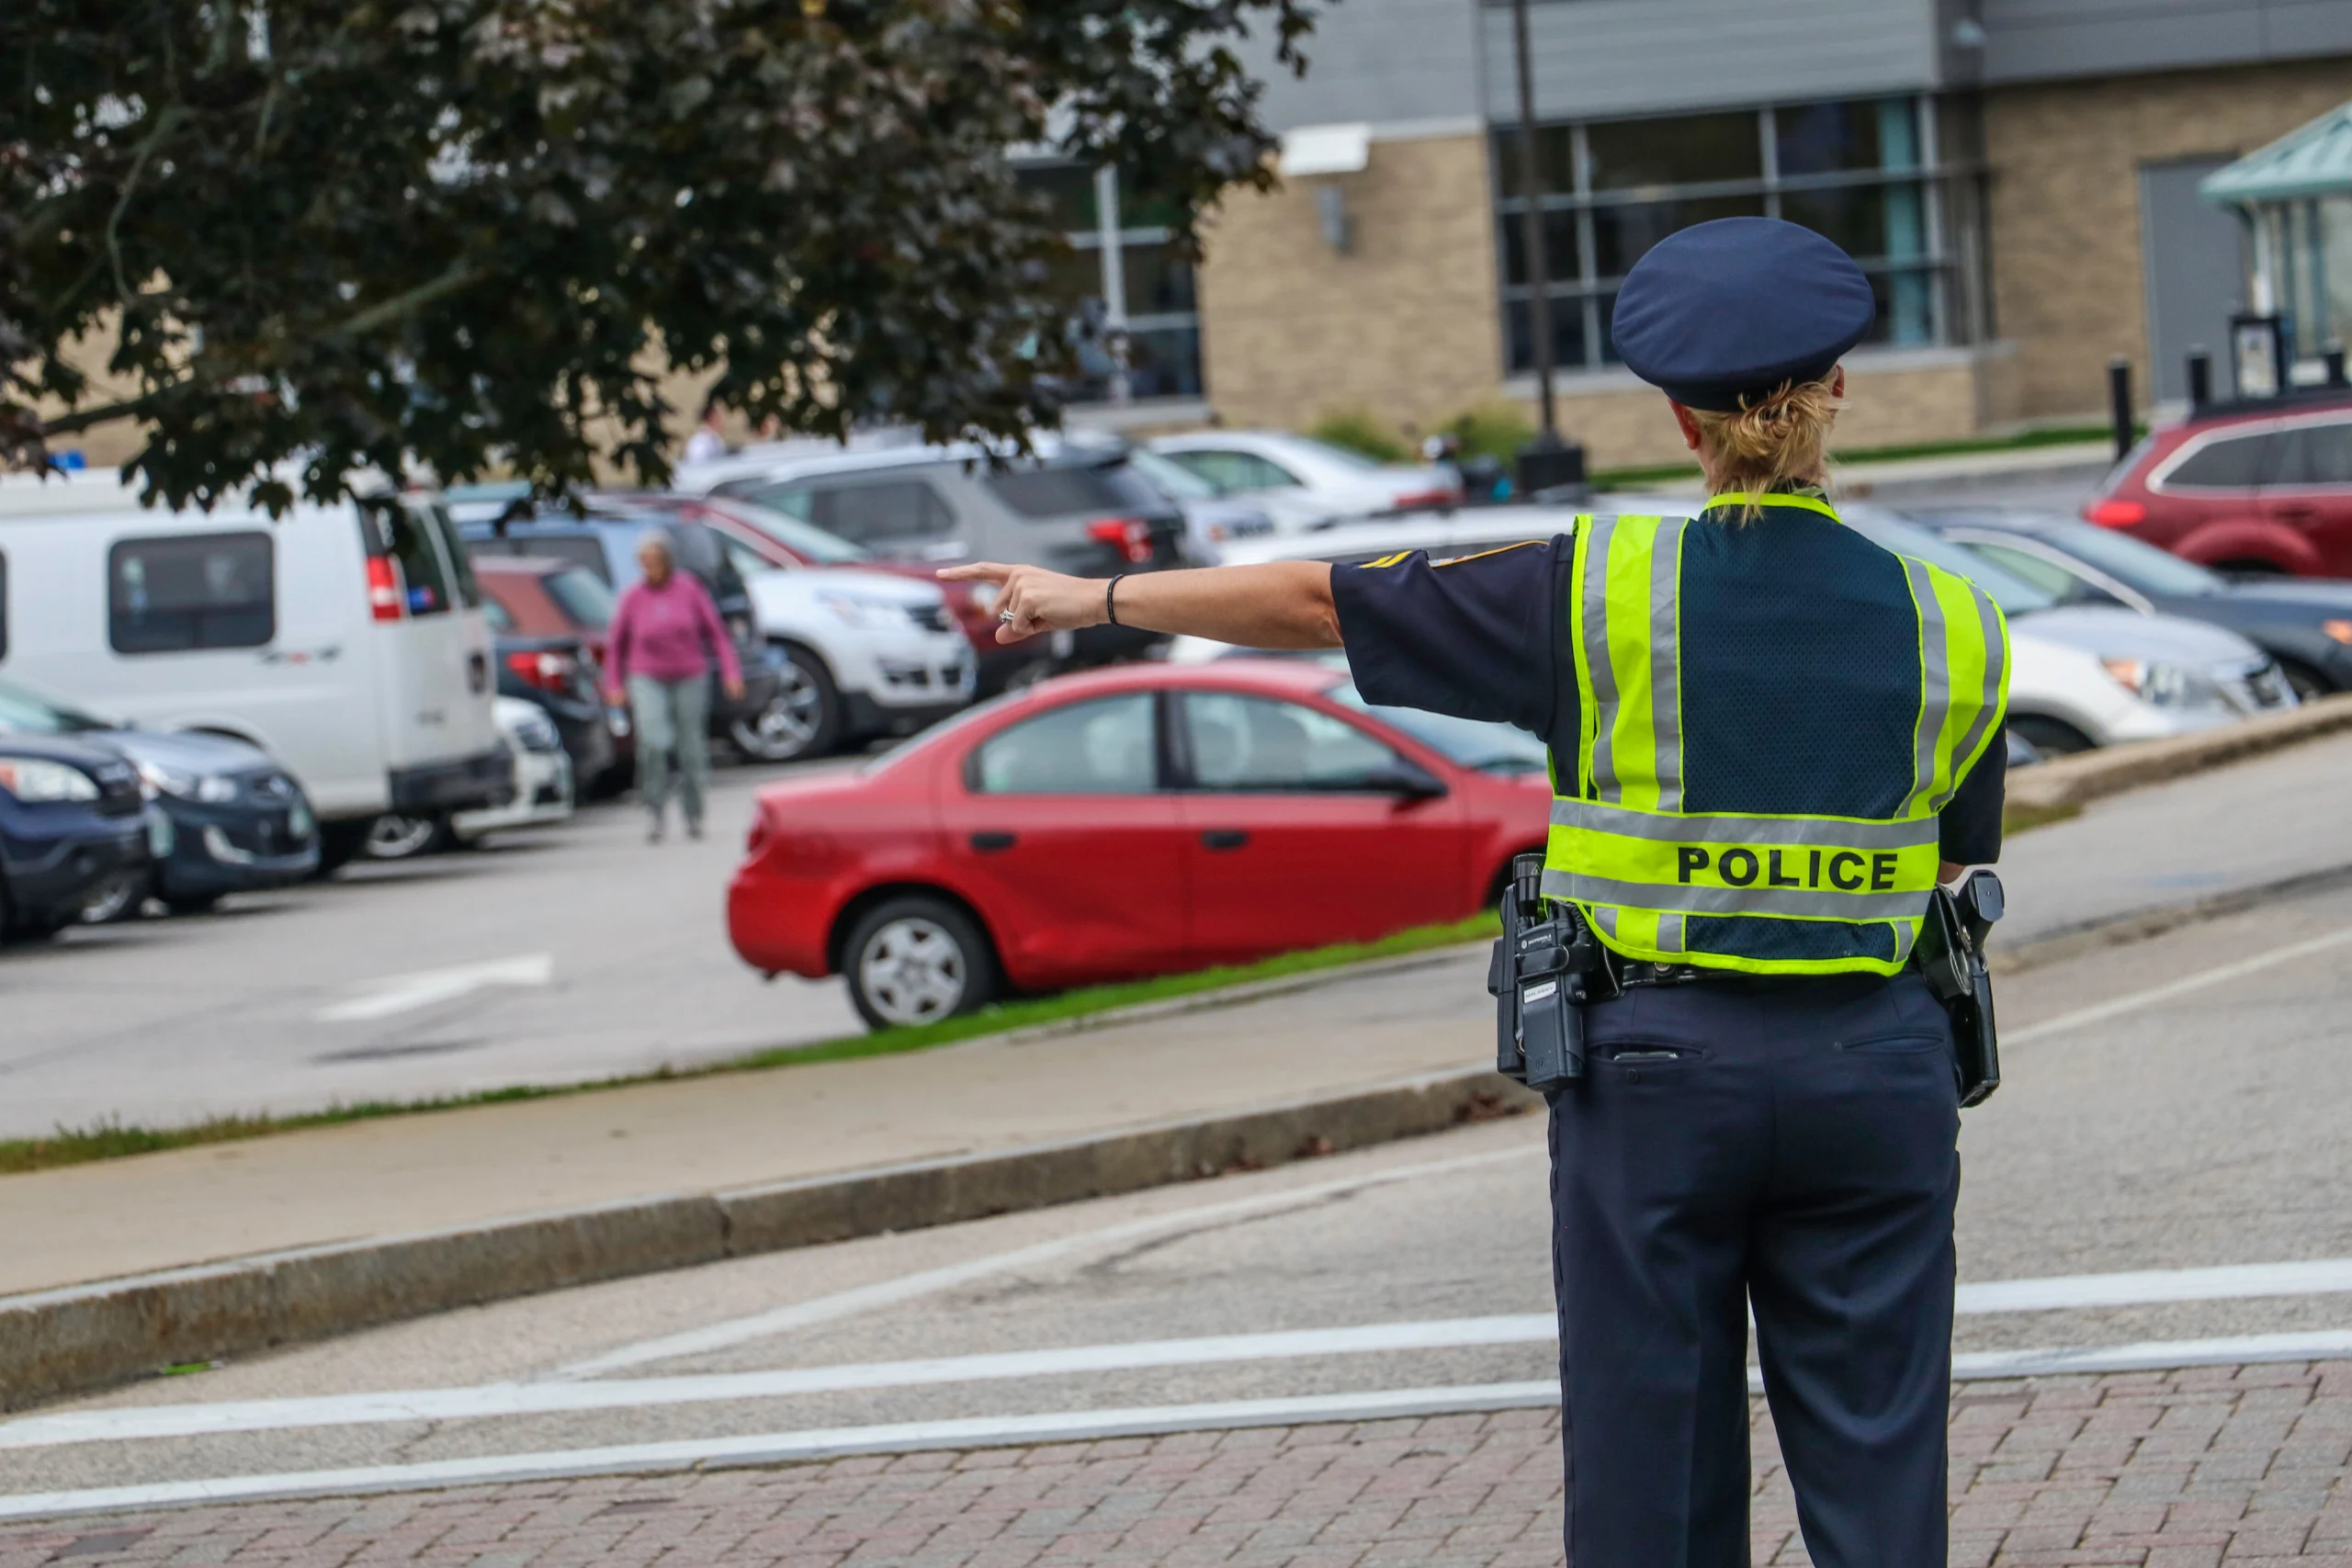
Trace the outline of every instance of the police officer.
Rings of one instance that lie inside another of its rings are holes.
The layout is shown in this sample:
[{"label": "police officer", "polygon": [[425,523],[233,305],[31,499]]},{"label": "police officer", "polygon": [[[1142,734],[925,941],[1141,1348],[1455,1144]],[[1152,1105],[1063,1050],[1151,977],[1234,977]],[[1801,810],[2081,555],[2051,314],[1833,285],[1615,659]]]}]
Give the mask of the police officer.
[{"label": "police officer", "polygon": [[1958,1099],[1951,1024],[1910,960],[1934,884],[1998,856],[2007,635],[1996,606],[1964,580],[1884,550],[1842,525],[1824,491],[1824,444],[1845,391],[1839,357],[1866,336],[1875,313],[1870,281],[1836,244],[1781,220],[1740,217],[1682,230],[1647,253],[1623,285],[1611,330],[1625,366],[1661,390],[1713,492],[1696,518],[1580,516],[1571,535],[1441,564],[1411,551],[1356,569],[1300,562],[1091,581],[983,564],[944,574],[1001,583],[1001,638],[1111,622],[1266,648],[1344,647],[1365,700],[1520,725],[1549,740],[1556,790],[1543,891],[1577,906],[1613,956],[1623,991],[1588,1008],[1588,1075],[1552,1096],[1551,1138],[1569,1562],[1576,1568],[1730,1568],[1748,1562],[1747,1315],[1811,1559],[1821,1568],[1937,1568],[1947,1562],[1946,1464]]}]

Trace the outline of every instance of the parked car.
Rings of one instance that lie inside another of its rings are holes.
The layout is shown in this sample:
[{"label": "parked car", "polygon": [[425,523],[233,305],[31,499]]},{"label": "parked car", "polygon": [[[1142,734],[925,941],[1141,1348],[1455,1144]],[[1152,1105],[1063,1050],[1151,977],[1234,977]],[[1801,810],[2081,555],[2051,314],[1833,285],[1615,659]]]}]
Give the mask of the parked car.
[{"label": "parked car", "polygon": [[1435,465],[1386,464],[1316,438],[1279,431],[1216,429],[1154,438],[1148,446],[1210,483],[1219,495],[1287,505],[1294,519],[1312,508],[1310,526],[1420,509],[1453,507],[1462,503],[1463,492],[1459,473]]},{"label": "parked car", "polygon": [[2160,612],[2227,627],[2271,654],[2301,700],[2352,688],[2352,581],[2330,580],[2231,579],[2122,533],[2053,513],[1982,511],[1911,514],[1936,531],[2055,596],[2062,604],[2105,604],[2149,614]]},{"label": "parked car", "polygon": [[152,867],[151,820],[133,766],[120,757],[69,737],[0,733],[0,937],[42,938],[85,919],[107,919],[119,912],[146,886]]},{"label": "parked car", "polygon": [[2352,577],[2352,396],[2336,388],[2209,408],[2148,435],[2114,468],[2084,508],[2085,518],[2232,575]]},{"label": "parked car", "polygon": [[[2051,595],[1890,512],[1860,502],[1840,508],[1844,519],[1898,553],[1916,555],[1972,578],[1984,587],[2010,619],[2012,647],[2010,728],[2043,753],[2057,754],[2211,727],[2295,701],[2284,676],[2260,649],[2227,631],[2165,615],[2142,615],[2118,607],[2060,607]],[[1507,505],[1340,526],[1314,534],[1246,541],[1227,551],[1229,562],[1315,558],[1357,565],[1406,550],[1425,549],[1440,559],[1568,533],[1577,514],[1572,508],[1539,505]],[[1607,497],[1608,511],[1620,514],[1688,515],[1691,504],[1686,499],[1623,494]],[[1171,663],[1197,663],[1220,658],[1227,646],[1204,639],[1178,638],[1169,653]]]},{"label": "parked car", "polygon": [[206,910],[231,893],[262,890],[308,879],[317,870],[320,849],[316,820],[299,784],[272,758],[243,742],[205,733],[156,731],[119,725],[50,697],[19,682],[0,679],[0,747],[20,735],[61,737],[114,754],[133,767],[150,811],[153,861],[148,880],[126,890],[115,913],[132,914],[152,895],[176,914]]},{"label": "parked car", "polygon": [[620,773],[633,757],[626,711],[608,708],[603,688],[603,655],[615,598],[604,580],[586,568],[551,558],[484,556],[475,563],[494,641],[498,694],[538,705],[556,728],[580,788],[588,791]]},{"label": "parked car", "polygon": [[358,851],[376,818],[389,810],[428,818],[500,799],[510,786],[492,721],[490,637],[469,568],[437,496],[384,491],[336,506],[297,505],[277,519],[233,494],[208,513],[142,509],[112,469],[0,478],[0,570],[11,585],[0,642],[7,672],[150,729],[203,731],[241,739],[281,761],[320,819],[322,864],[331,869]]},{"label": "parked car", "polygon": [[513,756],[516,786],[514,799],[505,806],[458,814],[451,818],[451,833],[457,843],[473,844],[491,832],[549,824],[568,820],[575,809],[575,773],[552,718],[537,704],[519,698],[501,696],[494,705],[503,742]]},{"label": "parked car", "polygon": [[846,976],[854,1005],[876,1027],[924,1021],[978,1006],[1006,987],[1037,990],[1226,962],[1469,916],[1497,897],[1512,855],[1545,842],[1551,802],[1539,744],[1507,728],[1365,710],[1343,673],[1306,661],[1232,661],[1182,669],[1152,662],[1065,677],[998,699],[855,771],[790,781],[763,791],[745,859],[729,886],[729,928],[737,953],[762,972]]},{"label": "parked car", "polygon": [[467,547],[479,558],[501,555],[557,560],[584,567],[616,594],[639,580],[636,549],[646,534],[658,531],[667,539],[675,567],[701,581],[733,638],[745,685],[741,699],[727,696],[715,669],[710,675],[709,731],[753,761],[782,761],[802,754],[799,697],[788,671],[771,657],[757,633],[751,592],[717,539],[705,528],[606,504],[578,517],[565,509],[538,509],[511,486],[484,486],[451,491],[453,508]]},{"label": "parked car", "polygon": [[[994,586],[939,581],[934,565],[880,558],[797,518],[737,496],[632,493],[625,496],[626,503],[709,526],[752,589],[765,634],[786,649],[797,644],[816,655],[837,693],[879,693],[873,705],[892,710],[878,726],[861,717],[854,734],[905,733],[961,705],[955,680],[926,694],[921,682],[892,681],[879,669],[861,671],[855,649],[841,649],[842,663],[826,656],[838,615],[819,613],[826,589],[861,592],[874,589],[873,577],[891,577],[937,592],[885,589],[884,597],[903,597],[908,618],[926,639],[947,623],[964,637],[974,666],[973,694],[994,694],[1021,663],[1035,660],[1035,653],[1008,648],[995,641]],[[790,589],[756,586],[764,573],[809,569],[842,574],[831,582],[807,581]],[[926,640],[911,660],[917,667],[937,668],[939,649]],[[907,664],[908,648],[876,649],[876,659]]]},{"label": "parked car", "polygon": [[[805,442],[754,448],[711,464],[682,467],[675,481],[682,491],[739,497],[784,513],[885,558],[936,568],[975,558],[1041,565],[1061,572],[1096,578],[1193,564],[1182,508],[1135,469],[1125,443],[1040,436],[1035,457],[992,458],[978,446],[880,445],[814,450]],[[1138,629],[1101,626],[1038,640],[1025,650],[1042,671],[1091,666],[1148,654],[1166,639]]]},{"label": "parked car", "polygon": [[[1179,505],[1186,521],[1189,554],[1193,559],[1209,564],[1221,560],[1224,547],[1228,541],[1316,526],[1324,520],[1314,505],[1284,504],[1283,492],[1272,491],[1243,501],[1226,499],[1212,482],[1174,459],[1146,447],[1130,448],[1127,460],[1136,473]],[[1290,525],[1283,530],[1277,514]]]}]

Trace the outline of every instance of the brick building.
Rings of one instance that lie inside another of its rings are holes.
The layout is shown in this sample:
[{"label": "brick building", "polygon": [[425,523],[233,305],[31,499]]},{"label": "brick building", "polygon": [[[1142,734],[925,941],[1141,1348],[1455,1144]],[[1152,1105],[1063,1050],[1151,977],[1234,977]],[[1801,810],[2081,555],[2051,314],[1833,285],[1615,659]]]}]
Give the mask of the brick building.
[{"label": "brick building", "polygon": [[[1604,466],[1669,459],[1679,453],[1650,394],[1615,364],[1606,328],[1617,280],[1645,248],[1679,226],[1732,213],[1771,213],[1819,227],[1863,261],[1881,294],[1877,337],[1848,361],[1861,397],[1842,427],[1849,446],[1897,444],[2100,417],[2109,355],[2127,354],[2157,399],[2178,398],[2188,348],[2224,349],[2226,319],[2244,293],[2237,224],[2194,196],[2200,176],[2352,97],[2352,0],[1536,0],[1531,18],[1540,189],[1563,424]],[[1479,0],[1345,0],[1319,20],[1304,81],[1268,70],[1269,116],[1328,173],[1293,175],[1274,194],[1236,193],[1211,218],[1198,271],[1168,259],[1161,231],[1117,201],[1115,175],[1039,170],[1069,192],[1080,277],[1137,345],[1116,423],[1301,425],[1346,404],[1422,428],[1495,398],[1532,399],[1510,8]]]}]

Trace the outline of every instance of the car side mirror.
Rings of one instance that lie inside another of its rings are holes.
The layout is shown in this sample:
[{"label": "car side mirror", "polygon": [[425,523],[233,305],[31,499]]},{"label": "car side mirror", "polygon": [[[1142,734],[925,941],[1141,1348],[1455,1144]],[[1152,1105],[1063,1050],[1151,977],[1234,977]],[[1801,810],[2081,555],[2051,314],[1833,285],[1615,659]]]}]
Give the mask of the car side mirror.
[{"label": "car side mirror", "polygon": [[1359,787],[1368,792],[1389,795],[1404,804],[1441,797],[1449,793],[1444,783],[1423,766],[1399,755],[1363,774]]}]

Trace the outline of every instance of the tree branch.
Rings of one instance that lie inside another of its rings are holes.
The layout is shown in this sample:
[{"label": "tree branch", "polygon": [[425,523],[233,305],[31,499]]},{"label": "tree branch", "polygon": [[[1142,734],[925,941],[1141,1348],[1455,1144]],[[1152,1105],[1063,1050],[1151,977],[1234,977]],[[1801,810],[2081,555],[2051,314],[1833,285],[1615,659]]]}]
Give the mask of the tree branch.
[{"label": "tree branch", "polygon": [[425,305],[466,288],[481,278],[469,264],[461,261],[435,278],[362,311],[322,334],[328,339],[359,336],[407,316]]}]

